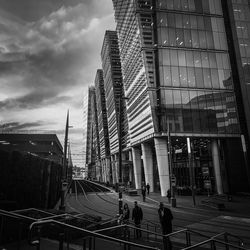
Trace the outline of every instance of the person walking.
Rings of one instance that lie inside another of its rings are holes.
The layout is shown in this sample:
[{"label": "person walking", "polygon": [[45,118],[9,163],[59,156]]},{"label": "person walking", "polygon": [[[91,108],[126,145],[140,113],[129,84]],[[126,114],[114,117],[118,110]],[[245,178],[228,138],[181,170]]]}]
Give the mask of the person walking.
[{"label": "person walking", "polygon": [[134,202],[134,207],[132,213],[132,219],[134,222],[136,228],[139,228],[137,229],[136,230],[136,237],[139,238],[141,237],[141,229],[140,231],[141,226],[141,222],[143,218],[143,213],[141,207],[138,206],[137,201]]},{"label": "person walking", "polygon": [[147,191],[148,196],[149,195],[150,187],[149,183],[147,183],[146,187]]},{"label": "person walking", "polygon": [[[172,224],[173,216],[171,210],[168,208],[164,207],[164,205],[161,201],[159,207],[158,212],[159,218],[162,230],[162,234],[164,235],[172,233]],[[171,250],[172,248],[172,244],[169,238],[170,237],[163,237],[164,250],[165,249]]]},{"label": "person walking", "polygon": [[167,196],[169,204],[171,203],[171,192],[168,188],[167,192]]},{"label": "person walking", "polygon": [[123,222],[124,224],[128,224],[129,223],[130,211],[127,203],[125,203],[123,209],[123,215],[122,213],[123,217]]},{"label": "person walking", "polygon": [[[130,211],[127,203],[125,203],[123,208],[122,219],[122,223],[120,224],[123,224],[128,225],[129,223]],[[128,228],[127,227],[126,225],[124,228],[123,226],[123,232],[124,238],[125,240],[129,240],[130,236],[130,233]]]},{"label": "person walking", "polygon": [[146,194],[146,189],[145,185],[143,185],[142,190],[143,201],[145,202]]}]

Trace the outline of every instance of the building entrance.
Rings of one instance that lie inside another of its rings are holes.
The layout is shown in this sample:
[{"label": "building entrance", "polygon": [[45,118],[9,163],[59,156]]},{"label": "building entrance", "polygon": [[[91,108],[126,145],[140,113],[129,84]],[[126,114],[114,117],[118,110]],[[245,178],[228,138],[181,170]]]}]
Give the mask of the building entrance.
[{"label": "building entrance", "polygon": [[186,137],[172,137],[172,149],[171,153],[172,159],[173,173],[176,178],[176,190],[177,194],[182,195],[191,195],[191,189],[192,183],[195,188],[197,194],[203,194],[212,193],[216,192],[214,172],[212,156],[211,144],[211,140],[206,138],[191,138],[191,152],[192,153],[188,154],[187,143]]}]

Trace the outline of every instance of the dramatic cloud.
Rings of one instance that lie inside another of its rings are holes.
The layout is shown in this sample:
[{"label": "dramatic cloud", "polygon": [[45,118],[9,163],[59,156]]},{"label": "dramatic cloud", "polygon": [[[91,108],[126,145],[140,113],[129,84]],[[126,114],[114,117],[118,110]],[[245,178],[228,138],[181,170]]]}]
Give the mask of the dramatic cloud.
[{"label": "dramatic cloud", "polygon": [[13,131],[20,130],[24,130],[33,129],[42,125],[43,125],[44,122],[40,121],[36,121],[38,122],[28,123],[23,123],[15,122],[7,123],[0,125],[0,130],[4,132],[5,131],[10,131],[15,130]]},{"label": "dramatic cloud", "polygon": [[[40,124],[41,128],[49,128],[53,123],[53,129],[56,129],[55,118],[57,122],[57,131],[64,128],[66,109],[70,109],[71,121],[76,128],[84,128],[83,102],[86,98],[88,86],[93,84],[97,68],[101,66],[100,53],[105,30],[115,28],[112,4],[112,0],[47,0],[39,1],[27,0],[14,0],[10,1],[0,0],[0,85],[1,89],[0,98],[0,120],[2,124],[14,122],[20,124],[20,120],[26,124]],[[41,118],[45,123],[38,123]]]}]

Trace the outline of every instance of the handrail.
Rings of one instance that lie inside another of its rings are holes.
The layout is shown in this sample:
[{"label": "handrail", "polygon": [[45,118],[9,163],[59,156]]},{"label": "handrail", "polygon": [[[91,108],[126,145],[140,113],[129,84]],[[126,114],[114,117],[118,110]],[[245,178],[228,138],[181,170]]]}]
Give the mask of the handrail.
[{"label": "handrail", "polygon": [[19,214],[14,213],[9,211],[7,211],[0,209],[0,213],[5,216],[14,217],[21,219],[31,220],[32,221],[36,221],[37,219],[27,216],[26,216]]},{"label": "handrail", "polygon": [[128,224],[123,224],[121,225],[115,226],[102,229],[95,230],[94,232],[99,232],[111,230],[120,228],[124,227],[128,227],[134,229],[140,230],[140,231],[156,235],[157,236],[166,237],[170,237],[176,234],[182,233],[185,232],[190,232],[196,234],[197,234],[204,237],[208,239],[212,238],[208,236],[201,233],[200,233],[188,228],[182,229],[178,231],[173,232],[165,235],[148,230],[140,228],[138,228]]},{"label": "handrail", "polygon": [[[147,224],[148,223],[149,223],[155,226],[160,226],[160,224],[159,223],[155,223],[149,220],[145,220]],[[141,223],[144,224],[146,223]]]},{"label": "handrail", "polygon": [[17,213],[16,213],[12,211],[8,211],[0,209],[0,213],[1,215],[10,217],[18,219],[22,219],[34,221],[40,220],[45,220],[49,219],[58,218],[65,216],[67,216],[75,218],[80,220],[84,220],[88,221],[92,223],[99,224],[98,222],[88,219],[80,218],[77,216],[66,213],[57,215],[55,215],[43,218],[35,218],[27,216]]},{"label": "handrail", "polygon": [[185,228],[183,229],[182,229],[178,231],[173,232],[169,234],[163,235],[167,237],[168,237],[181,233],[186,232],[190,232],[196,234],[197,234],[204,237],[210,239],[208,238],[212,238],[208,236],[199,232],[193,230],[189,228]]},{"label": "handrail", "polygon": [[10,211],[12,212],[16,212],[14,213],[21,212],[32,211],[32,210],[44,213],[52,215],[54,214],[46,211],[45,211],[35,208],[27,208],[29,209],[23,209]]},{"label": "handrail", "polygon": [[215,239],[221,236],[229,236],[235,238],[239,241],[240,245],[243,246],[244,244],[243,240],[238,236],[236,235],[234,235],[230,233],[226,232],[221,232],[223,233],[220,233],[212,237],[214,239]]},{"label": "handrail", "polygon": [[0,215],[12,218],[17,219],[22,219],[17,216],[8,214],[7,214],[0,212]]},{"label": "handrail", "polygon": [[222,244],[226,246],[228,246],[239,249],[243,250],[247,250],[247,249],[240,246],[232,245],[234,244],[224,242],[216,239],[211,238],[209,239],[204,241],[191,246],[189,246],[185,248],[181,249],[184,250],[188,250],[193,249],[195,248],[211,242],[211,243],[215,243],[216,242]]},{"label": "handrail", "polygon": [[[31,236],[32,230],[34,226],[37,226],[45,224],[49,224],[51,223],[56,224],[72,229],[86,233],[91,236],[104,239],[107,240],[120,243],[124,243],[123,244],[137,247],[149,250],[159,250],[159,248],[153,247],[151,247],[135,243],[122,240],[108,236],[104,235],[94,232],[84,229],[71,225],[57,221],[51,219],[49,220],[37,221],[32,223],[29,228],[30,230],[30,234],[29,236]],[[31,241],[30,237],[29,237],[29,241],[31,244],[30,239]]]},{"label": "handrail", "polygon": [[115,229],[122,228],[126,226],[124,223],[123,225],[119,225],[111,227],[100,229],[92,231],[95,232],[98,233],[96,232],[101,232]]}]

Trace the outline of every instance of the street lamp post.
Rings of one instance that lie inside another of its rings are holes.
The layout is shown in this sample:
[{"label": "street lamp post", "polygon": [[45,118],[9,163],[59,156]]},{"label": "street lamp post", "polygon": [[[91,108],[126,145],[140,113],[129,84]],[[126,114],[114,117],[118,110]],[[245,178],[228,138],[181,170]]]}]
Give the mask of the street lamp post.
[{"label": "street lamp post", "polygon": [[190,139],[191,138],[187,137],[187,144],[188,154],[189,166],[190,182],[192,193],[193,205],[196,206],[195,193],[194,171],[193,166],[192,157],[191,146]]},{"label": "street lamp post", "polygon": [[119,215],[123,214],[122,213],[122,207],[123,203],[122,196],[122,192],[121,188],[122,184],[122,130],[122,116],[121,111],[122,103],[121,105],[122,99],[122,97],[120,93],[119,100],[119,105],[118,128],[118,136],[119,154],[118,164],[119,168]]},{"label": "street lamp post", "polygon": [[170,131],[168,133],[169,149],[169,157],[170,173],[170,184],[171,190],[170,188],[171,192],[171,203],[172,207],[176,207],[176,202],[174,186],[173,180],[174,176],[173,172],[172,155],[172,146],[171,142]]},{"label": "street lamp post", "polygon": [[69,122],[69,112],[68,110],[67,115],[65,131],[64,152],[63,163],[63,170],[61,184],[61,203],[59,209],[63,211],[65,211],[65,192],[67,188],[67,157],[66,159],[67,151],[68,134]]},{"label": "street lamp post", "polygon": [[169,121],[168,124],[168,142],[169,158],[169,166],[170,172],[169,170],[170,174],[169,172],[170,178],[170,182],[171,198],[171,203],[172,207],[176,207],[176,200],[175,195],[174,184],[172,178],[174,177],[173,172],[172,155],[172,148],[171,139],[170,130]]}]

